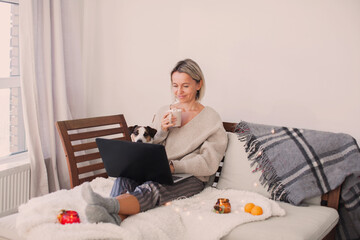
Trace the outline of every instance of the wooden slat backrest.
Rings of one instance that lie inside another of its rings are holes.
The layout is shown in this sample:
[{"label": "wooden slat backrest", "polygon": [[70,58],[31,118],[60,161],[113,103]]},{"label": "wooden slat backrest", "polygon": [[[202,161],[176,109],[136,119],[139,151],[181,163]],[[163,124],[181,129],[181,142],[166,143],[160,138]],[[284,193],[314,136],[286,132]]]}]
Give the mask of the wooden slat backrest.
[{"label": "wooden slat backrest", "polygon": [[236,123],[227,122],[223,122],[223,125],[226,131],[229,132],[234,132],[237,125]]},{"label": "wooden slat backrest", "polygon": [[70,178],[71,189],[72,188],[84,182],[89,181],[97,177],[107,177],[102,161],[96,145],[95,138],[100,137],[130,141],[130,137],[124,115],[120,114],[116,115],[79,119],[55,122],[63,146],[67,161]]}]

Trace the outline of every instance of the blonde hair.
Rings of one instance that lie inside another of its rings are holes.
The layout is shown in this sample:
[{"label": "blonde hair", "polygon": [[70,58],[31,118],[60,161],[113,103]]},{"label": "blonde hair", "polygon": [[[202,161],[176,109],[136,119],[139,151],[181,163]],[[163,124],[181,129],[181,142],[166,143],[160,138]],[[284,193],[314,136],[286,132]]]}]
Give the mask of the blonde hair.
[{"label": "blonde hair", "polygon": [[200,101],[203,97],[205,93],[205,83],[204,76],[201,69],[197,63],[191,59],[184,59],[186,60],[179,61],[176,65],[171,72],[170,77],[172,77],[173,73],[176,72],[185,73],[189,75],[196,83],[200,83],[202,80],[202,85],[201,89],[197,91],[196,96],[196,100]]}]

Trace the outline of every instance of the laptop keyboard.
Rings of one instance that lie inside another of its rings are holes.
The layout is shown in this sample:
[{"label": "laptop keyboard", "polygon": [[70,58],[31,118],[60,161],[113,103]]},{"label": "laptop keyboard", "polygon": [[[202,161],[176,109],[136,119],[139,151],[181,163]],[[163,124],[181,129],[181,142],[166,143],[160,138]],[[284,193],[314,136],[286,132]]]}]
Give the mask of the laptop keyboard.
[{"label": "laptop keyboard", "polygon": [[180,179],[182,177],[176,176],[173,175],[172,177],[173,181]]}]

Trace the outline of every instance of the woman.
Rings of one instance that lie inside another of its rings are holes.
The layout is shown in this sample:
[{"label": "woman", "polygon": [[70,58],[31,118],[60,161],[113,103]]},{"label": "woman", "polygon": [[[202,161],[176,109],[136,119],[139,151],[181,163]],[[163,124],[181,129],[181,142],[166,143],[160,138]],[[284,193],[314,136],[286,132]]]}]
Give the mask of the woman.
[{"label": "woman", "polygon": [[[82,195],[88,204],[85,210],[89,222],[109,222],[118,224],[128,216],[150,209],[181,197],[190,197],[202,191],[209,179],[216,171],[226,149],[227,143],[227,136],[219,116],[212,108],[204,106],[199,102],[204,94],[204,78],[201,70],[197,63],[190,59],[186,59],[177,63],[171,74],[172,91],[176,100],[175,104],[165,106],[160,109],[154,118],[153,127],[157,129],[157,133],[154,138],[154,143],[164,144],[172,173],[190,173],[194,176],[173,185],[165,185],[150,181],[144,183],[140,185],[130,179],[120,177],[116,179],[111,194],[111,198],[104,198],[91,190],[90,184],[85,184],[82,189]],[[168,110],[176,108],[181,110],[181,127],[175,127],[176,118]]]}]

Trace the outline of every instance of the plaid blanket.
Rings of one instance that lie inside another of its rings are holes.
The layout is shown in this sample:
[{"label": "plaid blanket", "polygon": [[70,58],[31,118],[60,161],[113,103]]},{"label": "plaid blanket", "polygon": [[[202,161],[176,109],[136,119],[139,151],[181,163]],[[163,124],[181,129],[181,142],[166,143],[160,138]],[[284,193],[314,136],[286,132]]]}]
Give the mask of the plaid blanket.
[{"label": "plaid blanket", "polygon": [[321,195],[330,191],[336,188],[343,183],[340,197],[339,212],[340,218],[337,230],[337,239],[360,239],[360,150],[354,138],[347,134],[326,132],[302,129],[272,126],[250,123],[242,121],[237,126],[235,130],[240,140],[245,142],[245,147],[252,165],[256,164],[255,171],[262,171],[260,181],[263,185],[268,186],[268,191],[271,195],[272,199],[277,200],[285,201],[298,206],[305,199]]}]

